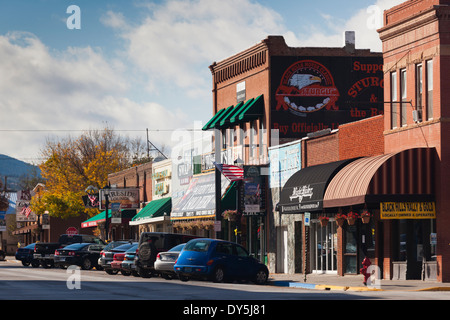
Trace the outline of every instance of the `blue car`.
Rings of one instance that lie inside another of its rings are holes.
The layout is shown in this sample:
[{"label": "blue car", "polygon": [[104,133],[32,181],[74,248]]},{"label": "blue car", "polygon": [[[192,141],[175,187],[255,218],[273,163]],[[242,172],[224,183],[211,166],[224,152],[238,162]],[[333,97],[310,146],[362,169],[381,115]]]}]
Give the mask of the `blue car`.
[{"label": "blue car", "polygon": [[185,245],[178,258],[174,266],[174,270],[182,281],[187,281],[192,278],[205,278],[217,282],[227,281],[236,279],[243,280],[251,280],[258,284],[266,284],[269,275],[268,268],[257,260],[249,255],[247,251],[241,246],[235,243],[221,240],[200,238],[192,240]]}]

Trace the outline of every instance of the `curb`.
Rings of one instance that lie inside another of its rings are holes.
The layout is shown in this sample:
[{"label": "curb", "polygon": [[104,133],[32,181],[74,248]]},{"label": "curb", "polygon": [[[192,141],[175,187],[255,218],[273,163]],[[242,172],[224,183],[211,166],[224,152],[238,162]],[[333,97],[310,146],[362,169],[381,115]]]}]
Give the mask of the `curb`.
[{"label": "curb", "polygon": [[304,283],[288,281],[271,281],[270,284],[274,286],[278,286],[295,288],[310,289],[329,291],[333,290],[342,291],[385,291],[377,288],[359,287],[340,286],[334,285],[323,285]]}]

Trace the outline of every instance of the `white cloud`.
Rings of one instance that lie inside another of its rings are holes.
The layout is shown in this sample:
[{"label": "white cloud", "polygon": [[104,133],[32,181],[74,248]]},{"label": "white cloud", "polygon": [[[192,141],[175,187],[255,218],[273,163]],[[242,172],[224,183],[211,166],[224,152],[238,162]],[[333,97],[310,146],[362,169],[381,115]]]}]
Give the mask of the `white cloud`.
[{"label": "white cloud", "polygon": [[[377,29],[382,27],[382,19],[383,11],[393,7],[405,1],[403,0],[376,0],[373,5],[358,11],[351,17],[345,21],[335,18],[332,13],[323,13],[322,15],[326,20],[328,28],[325,30],[318,25],[312,26],[308,33],[298,35],[298,42],[294,43],[290,42],[289,45],[296,46],[317,46],[340,47],[344,45],[344,31],[355,31],[356,37],[356,48],[367,49],[377,52],[381,52],[382,48]],[[330,34],[330,28],[332,31]]]},{"label": "white cloud", "polygon": [[[252,1],[234,0],[223,1],[219,0],[196,0],[176,1],[172,0],[159,5],[153,4],[143,10],[148,10],[148,17],[137,25],[130,22],[125,25],[121,15],[106,13],[112,22],[120,19],[121,23],[107,23],[108,26],[117,25],[117,30],[128,43],[126,50],[129,59],[148,75],[148,81],[147,88],[157,93],[161,84],[165,86],[170,85],[180,87],[188,96],[195,97],[209,95],[211,90],[211,76],[208,66],[215,61],[226,58],[262,40],[269,34],[275,34],[286,33],[281,16],[274,11]],[[108,21],[107,16],[103,20]]]},{"label": "white cloud", "polygon": [[[0,111],[2,115],[0,122],[0,152],[22,159],[37,158],[48,133],[66,135],[72,131],[71,135],[79,134],[80,130],[86,130],[92,128],[101,128],[107,123],[117,130],[142,130],[141,136],[145,139],[145,128],[153,128],[186,126],[186,116],[180,111],[171,111],[155,103],[138,103],[126,97],[129,86],[122,75],[123,65],[114,61],[107,61],[101,53],[89,47],[83,48],[69,48],[61,52],[52,52],[36,37],[29,33],[12,33],[0,37]],[[170,143],[166,137],[155,135],[156,142]]]}]

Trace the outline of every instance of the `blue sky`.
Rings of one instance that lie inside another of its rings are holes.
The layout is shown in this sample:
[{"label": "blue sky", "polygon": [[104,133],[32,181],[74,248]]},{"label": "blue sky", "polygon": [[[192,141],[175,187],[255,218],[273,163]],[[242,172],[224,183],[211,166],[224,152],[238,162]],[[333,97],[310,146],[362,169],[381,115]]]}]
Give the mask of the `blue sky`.
[{"label": "blue sky", "polygon": [[[283,35],[290,46],[343,46],[343,31],[356,30],[356,47],[382,51],[376,30],[383,9],[399,4],[402,0],[322,0],[318,1],[286,0],[176,0],[169,1],[129,0],[0,0],[0,111],[3,116],[0,121],[0,152],[30,162],[39,163],[40,151],[48,137],[76,135],[82,130],[103,128],[106,123],[124,135],[144,137],[146,128],[150,130],[150,141],[169,150],[175,142],[170,130],[194,127],[195,122],[205,122],[212,116],[211,75],[208,66],[257,43],[270,34]],[[66,22],[71,15],[66,12],[69,5],[77,5],[81,11],[81,29],[68,30]]]}]

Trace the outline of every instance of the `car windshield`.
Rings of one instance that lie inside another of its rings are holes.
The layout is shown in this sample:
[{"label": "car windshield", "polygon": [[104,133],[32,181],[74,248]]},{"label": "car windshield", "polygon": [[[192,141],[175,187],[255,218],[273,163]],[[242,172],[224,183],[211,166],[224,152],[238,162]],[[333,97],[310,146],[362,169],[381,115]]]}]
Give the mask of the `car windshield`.
[{"label": "car windshield", "polygon": [[182,244],[180,244],[170,249],[169,251],[181,251],[185,245],[184,243]]},{"label": "car windshield", "polygon": [[116,241],[109,243],[104,249],[104,251],[107,251],[115,248],[124,244],[129,243],[126,241]]},{"label": "car windshield", "polygon": [[138,243],[134,243],[126,252],[127,253],[131,253],[135,252],[138,247]]},{"label": "car windshield", "polygon": [[126,251],[130,249],[135,243],[125,243],[127,244],[123,244],[113,249],[117,250]]},{"label": "car windshield", "polygon": [[191,241],[186,244],[184,248],[184,251],[193,251],[204,252],[208,251],[209,245],[210,247],[211,241],[209,240],[194,240],[196,241]]},{"label": "car windshield", "polygon": [[64,247],[64,250],[79,250],[87,246],[88,245],[90,244],[88,243],[74,243],[76,244],[66,245],[68,246]]}]

